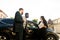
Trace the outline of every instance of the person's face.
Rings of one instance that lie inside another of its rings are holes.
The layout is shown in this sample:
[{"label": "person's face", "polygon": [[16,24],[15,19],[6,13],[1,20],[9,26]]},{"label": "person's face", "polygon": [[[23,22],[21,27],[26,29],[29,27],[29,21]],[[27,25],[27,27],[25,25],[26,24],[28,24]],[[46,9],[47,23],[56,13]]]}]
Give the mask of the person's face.
[{"label": "person's face", "polygon": [[20,10],[20,14],[23,15],[24,10]]},{"label": "person's face", "polygon": [[43,21],[41,17],[40,19],[42,21]]}]

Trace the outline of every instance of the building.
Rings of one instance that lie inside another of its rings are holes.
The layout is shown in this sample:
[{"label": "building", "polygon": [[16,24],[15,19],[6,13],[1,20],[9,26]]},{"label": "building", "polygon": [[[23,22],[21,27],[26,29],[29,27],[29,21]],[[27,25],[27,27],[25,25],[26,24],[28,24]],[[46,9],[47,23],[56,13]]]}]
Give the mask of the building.
[{"label": "building", "polygon": [[60,22],[60,18],[53,20],[54,25],[55,24],[59,24]]},{"label": "building", "polygon": [[8,17],[1,9],[0,12],[0,18],[4,18]]},{"label": "building", "polygon": [[54,28],[54,30],[58,33],[60,33],[60,18],[53,20]]}]

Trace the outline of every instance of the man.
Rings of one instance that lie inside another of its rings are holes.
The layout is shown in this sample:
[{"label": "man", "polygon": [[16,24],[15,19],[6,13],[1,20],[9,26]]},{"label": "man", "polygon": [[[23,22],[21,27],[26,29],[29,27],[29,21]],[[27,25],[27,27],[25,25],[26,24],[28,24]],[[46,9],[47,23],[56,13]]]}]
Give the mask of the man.
[{"label": "man", "polygon": [[54,30],[53,22],[50,18],[48,21],[48,27],[53,30]]},{"label": "man", "polygon": [[15,15],[15,19],[13,20],[15,20],[14,27],[14,31],[16,34],[16,40],[23,40],[23,17],[22,19],[23,11],[24,11],[23,8],[20,8],[19,11],[17,11]]},{"label": "man", "polygon": [[23,16],[24,23],[23,24],[24,29],[25,28],[27,24],[27,18],[29,18],[29,13],[25,13],[25,16]]},{"label": "man", "polygon": [[25,16],[23,16],[23,20],[24,20],[23,26],[25,30],[24,31],[24,38],[22,39],[26,40],[26,36],[27,26],[26,28],[27,24],[27,18],[29,18],[29,13],[25,13]]}]

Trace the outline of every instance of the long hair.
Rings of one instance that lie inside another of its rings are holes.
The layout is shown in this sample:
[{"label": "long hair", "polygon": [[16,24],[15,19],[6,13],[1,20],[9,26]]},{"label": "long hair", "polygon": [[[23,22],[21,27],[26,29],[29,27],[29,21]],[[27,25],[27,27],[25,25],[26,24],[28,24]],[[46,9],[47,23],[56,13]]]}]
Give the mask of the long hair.
[{"label": "long hair", "polygon": [[48,28],[48,26],[47,22],[44,17],[45,16],[41,16],[42,19],[45,26]]}]

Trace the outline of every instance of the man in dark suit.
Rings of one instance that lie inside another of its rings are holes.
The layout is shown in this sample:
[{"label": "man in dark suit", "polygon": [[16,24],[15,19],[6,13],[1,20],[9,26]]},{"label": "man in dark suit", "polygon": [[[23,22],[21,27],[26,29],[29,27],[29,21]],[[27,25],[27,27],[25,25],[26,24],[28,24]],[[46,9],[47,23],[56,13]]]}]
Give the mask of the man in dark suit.
[{"label": "man in dark suit", "polygon": [[15,15],[15,19],[13,20],[15,20],[14,27],[14,31],[16,34],[16,40],[23,40],[23,18],[22,20],[23,10],[24,12],[23,8],[20,8],[19,11],[17,11]]}]

